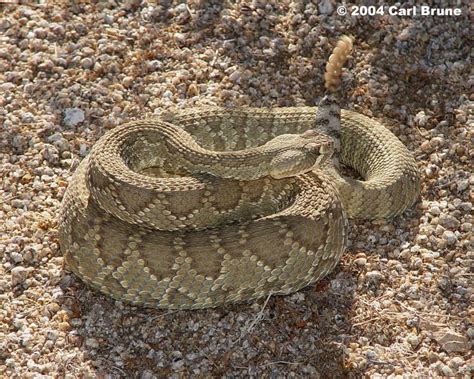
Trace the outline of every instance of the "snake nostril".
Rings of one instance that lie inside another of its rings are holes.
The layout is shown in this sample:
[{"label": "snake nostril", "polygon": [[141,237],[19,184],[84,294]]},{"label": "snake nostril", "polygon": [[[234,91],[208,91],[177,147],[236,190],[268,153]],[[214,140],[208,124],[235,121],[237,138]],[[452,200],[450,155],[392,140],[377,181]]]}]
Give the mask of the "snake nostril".
[{"label": "snake nostril", "polygon": [[321,145],[317,143],[313,142],[311,142],[307,144],[306,143],[305,148],[312,153],[314,153],[318,154],[320,151]]}]

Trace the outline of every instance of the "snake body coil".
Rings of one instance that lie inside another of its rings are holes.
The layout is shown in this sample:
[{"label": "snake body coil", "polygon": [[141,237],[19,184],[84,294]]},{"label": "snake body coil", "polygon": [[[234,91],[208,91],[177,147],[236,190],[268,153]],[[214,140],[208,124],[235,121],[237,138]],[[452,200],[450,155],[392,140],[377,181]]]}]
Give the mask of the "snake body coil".
[{"label": "snake body coil", "polygon": [[[114,129],[102,137],[76,171],[63,199],[59,223],[60,244],[69,267],[88,284],[113,297],[127,302],[160,308],[191,309],[217,306],[225,303],[256,299],[271,294],[287,294],[298,290],[328,274],[339,261],[347,242],[347,216],[357,218],[392,217],[402,212],[416,200],[419,190],[419,180],[415,161],[400,141],[376,121],[356,113],[341,110],[326,96],[318,108],[230,109],[211,107],[181,111],[156,120],[133,122]],[[341,80],[342,67],[352,49],[352,39],[343,35],[329,59],[325,75],[326,88],[334,92]],[[364,180],[341,177],[329,158],[334,150],[340,162],[357,170]]]},{"label": "snake body coil", "polygon": [[[114,129],[102,137],[76,171],[63,199],[59,224],[60,244],[69,267],[88,284],[113,297],[130,303],[162,308],[191,309],[216,306],[226,303],[254,299],[273,294],[285,294],[296,291],[316,281],[331,271],[339,260],[347,242],[347,216],[368,219],[395,216],[413,204],[419,193],[419,177],[414,159],[401,142],[378,122],[359,114],[347,111],[342,111],[340,161],[358,171],[365,180],[360,181],[339,176],[331,166],[323,162],[329,143],[295,142],[298,148],[286,150],[279,145],[258,149],[281,134],[301,134],[315,127],[316,107],[262,109],[228,109],[208,107],[181,111],[160,120],[133,122]],[[293,162],[304,173],[280,175],[292,168]],[[279,171],[272,176],[272,164],[280,165]],[[300,161],[303,150],[309,157]]]}]

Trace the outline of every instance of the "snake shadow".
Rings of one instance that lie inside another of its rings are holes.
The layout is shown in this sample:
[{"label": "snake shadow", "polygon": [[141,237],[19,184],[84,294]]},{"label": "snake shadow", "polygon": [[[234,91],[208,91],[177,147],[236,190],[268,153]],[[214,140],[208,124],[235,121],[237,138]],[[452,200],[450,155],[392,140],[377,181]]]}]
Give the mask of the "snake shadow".
[{"label": "snake shadow", "polygon": [[[378,223],[366,222],[351,222],[350,246],[334,271],[325,278],[299,292],[286,296],[275,296],[257,301],[197,311],[179,311],[159,310],[136,307],[112,300],[90,289],[71,273],[65,271],[60,284],[63,290],[62,307],[68,314],[70,328],[67,341],[74,346],[91,362],[94,369],[91,375],[100,377],[139,378],[167,377],[175,375],[179,377],[209,376],[216,377],[287,377],[292,375],[330,378],[359,377],[365,373],[362,368],[354,367],[346,352],[351,343],[356,342],[366,331],[354,327],[353,320],[357,313],[360,295],[373,299],[383,295],[391,286],[372,288],[359,278],[370,269],[361,268],[354,263],[358,252],[364,252],[369,262],[381,272],[392,251],[398,248],[403,241],[412,241],[417,234],[421,212],[419,206],[395,219]],[[58,367],[58,374],[64,374],[74,365],[78,366],[83,362],[76,357]]]},{"label": "snake shadow", "polygon": [[[61,284],[65,293],[62,306],[69,313],[71,329],[68,334],[68,343],[77,347],[87,359],[91,361],[95,371],[91,374],[98,377],[141,378],[166,377],[174,375],[181,377],[197,376],[254,377],[285,377],[292,374],[316,377],[350,377],[356,374],[345,363],[344,347],[351,339],[351,320],[353,299],[357,288],[357,273],[345,256],[332,274],[299,292],[286,296],[275,296],[252,303],[242,303],[213,309],[194,311],[173,311],[149,309],[130,306],[110,299],[90,289],[71,273],[65,271]],[[72,366],[79,365],[79,358],[72,358],[67,364],[58,365],[58,374],[65,374]]]}]

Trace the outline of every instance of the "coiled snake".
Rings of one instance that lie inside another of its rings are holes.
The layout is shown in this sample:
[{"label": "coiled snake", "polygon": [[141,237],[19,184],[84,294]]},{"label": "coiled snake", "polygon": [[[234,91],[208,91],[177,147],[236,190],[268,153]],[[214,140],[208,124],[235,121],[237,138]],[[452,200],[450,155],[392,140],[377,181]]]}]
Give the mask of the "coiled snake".
[{"label": "coiled snake", "polygon": [[[271,294],[288,294],[315,282],[334,268],[345,248],[348,230],[346,217],[378,218],[395,216],[411,206],[418,196],[419,180],[415,161],[403,144],[387,129],[374,120],[351,111],[342,111],[340,131],[337,112],[329,100],[322,108],[308,107],[261,109],[254,108],[232,109],[208,107],[178,111],[158,119],[132,122],[113,129],[101,138],[78,167],[64,196],[59,222],[60,245],[70,268],[89,285],[113,297],[130,303],[162,308],[191,309],[217,306],[225,303],[256,299]],[[341,162],[357,170],[365,180],[340,177],[329,159],[335,148]]]}]

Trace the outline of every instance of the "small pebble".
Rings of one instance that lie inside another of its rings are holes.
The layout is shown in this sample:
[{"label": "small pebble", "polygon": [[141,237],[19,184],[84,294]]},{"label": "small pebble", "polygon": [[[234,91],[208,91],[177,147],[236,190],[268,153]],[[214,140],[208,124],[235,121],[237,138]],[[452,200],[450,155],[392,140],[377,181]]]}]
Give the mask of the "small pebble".
[{"label": "small pebble", "polygon": [[377,283],[383,279],[383,275],[380,272],[376,271],[371,271],[366,274],[367,281],[373,283]]},{"label": "small pebble", "polygon": [[64,113],[64,121],[65,125],[70,127],[74,127],[78,124],[84,121],[85,118],[84,111],[78,108],[67,108]]},{"label": "small pebble", "polygon": [[359,259],[355,259],[354,262],[357,265],[361,266],[365,266],[367,263],[367,259],[365,258],[357,258]]},{"label": "small pebble", "polygon": [[16,286],[23,283],[26,279],[28,275],[28,271],[25,267],[19,266],[15,267],[11,270],[11,278],[12,286]]},{"label": "small pebble", "polygon": [[442,238],[446,241],[448,245],[453,245],[457,242],[457,238],[455,234],[452,231],[446,230],[443,233]]},{"label": "small pebble", "polygon": [[419,338],[418,336],[414,334],[409,334],[407,338],[408,343],[413,347],[417,347],[420,342]]}]

